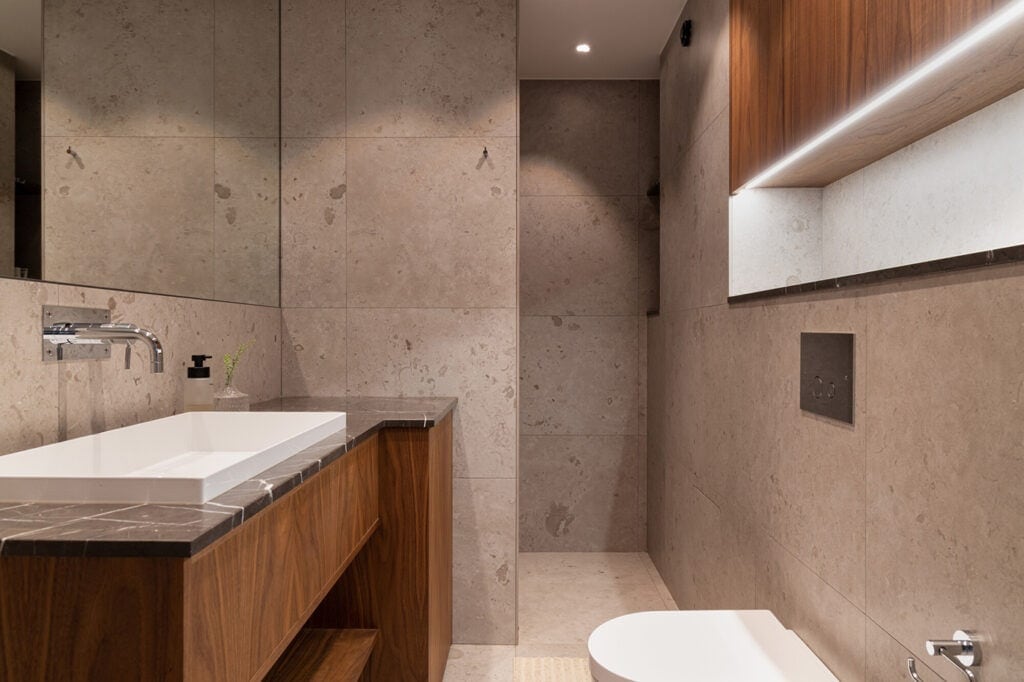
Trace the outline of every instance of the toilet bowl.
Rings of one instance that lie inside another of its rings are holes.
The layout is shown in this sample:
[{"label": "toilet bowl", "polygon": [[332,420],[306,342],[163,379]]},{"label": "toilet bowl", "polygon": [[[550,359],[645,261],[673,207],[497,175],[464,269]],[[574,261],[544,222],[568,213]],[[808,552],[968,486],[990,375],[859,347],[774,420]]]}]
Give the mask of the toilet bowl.
[{"label": "toilet bowl", "polygon": [[769,610],[747,610],[743,611],[660,611],[633,613],[607,621],[593,631],[588,641],[591,674],[597,682],[715,682],[755,680],[759,682],[838,682],[836,678],[794,632],[786,629]]}]

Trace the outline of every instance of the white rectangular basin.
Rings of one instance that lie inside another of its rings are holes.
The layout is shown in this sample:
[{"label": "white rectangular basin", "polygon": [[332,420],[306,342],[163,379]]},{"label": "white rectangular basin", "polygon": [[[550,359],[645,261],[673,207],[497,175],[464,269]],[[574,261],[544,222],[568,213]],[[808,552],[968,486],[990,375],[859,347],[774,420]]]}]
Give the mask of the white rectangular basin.
[{"label": "white rectangular basin", "polygon": [[193,412],[160,419],[0,457],[0,501],[33,502],[203,503],[347,427],[345,412]]}]

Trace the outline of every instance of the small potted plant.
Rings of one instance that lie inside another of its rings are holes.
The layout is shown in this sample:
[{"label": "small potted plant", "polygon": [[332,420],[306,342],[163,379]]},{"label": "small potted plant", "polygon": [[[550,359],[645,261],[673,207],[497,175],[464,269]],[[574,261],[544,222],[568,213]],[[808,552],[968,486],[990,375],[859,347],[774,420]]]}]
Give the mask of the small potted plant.
[{"label": "small potted plant", "polygon": [[224,354],[223,359],[225,371],[225,380],[224,387],[215,394],[215,409],[221,411],[248,411],[250,406],[250,396],[238,390],[233,384],[236,372],[243,356],[250,349],[254,342],[250,341],[241,344],[233,353]]}]

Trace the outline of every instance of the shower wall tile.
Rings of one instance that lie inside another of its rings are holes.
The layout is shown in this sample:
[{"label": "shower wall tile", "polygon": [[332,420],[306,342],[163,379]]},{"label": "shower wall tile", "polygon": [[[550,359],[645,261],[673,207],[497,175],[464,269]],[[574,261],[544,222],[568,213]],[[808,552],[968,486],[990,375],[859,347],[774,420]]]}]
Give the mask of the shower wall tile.
[{"label": "shower wall tile", "polygon": [[442,3],[423,0],[348,0],[348,124],[350,137],[437,137],[516,136],[516,4],[514,0],[452,0]]},{"label": "shower wall tile", "polygon": [[282,141],[282,180],[281,291],[282,305],[287,308],[345,308],[347,304],[346,257],[347,176],[346,167],[346,140],[333,138],[290,138]]},{"label": "shower wall tile", "polygon": [[520,441],[519,494],[520,551],[531,552],[599,551],[628,552],[640,551],[638,544],[638,436],[523,436]]},{"label": "shower wall tile", "polygon": [[281,128],[283,137],[344,137],[346,133],[347,38],[346,25],[346,0],[281,0]]},{"label": "shower wall tile", "polygon": [[355,395],[413,396],[456,396],[460,400],[454,423],[454,471],[457,478],[514,478],[516,469],[516,350],[514,309],[349,309],[348,313],[348,390]]},{"label": "shower wall tile", "polygon": [[24,449],[48,444],[57,440],[58,420],[57,365],[43,363],[40,336],[43,304],[57,304],[57,285],[7,279],[0,279],[0,318],[3,322],[4,353],[0,353],[0,372],[4,378],[4,388],[0,395],[0,455]]},{"label": "shower wall tile", "polygon": [[[484,140],[452,139],[352,139],[348,145],[348,282],[349,304],[354,307],[515,307],[516,195],[516,146],[513,138]],[[467,255],[471,254],[473,265],[467,268]],[[481,156],[486,145],[490,156]]]},{"label": "shower wall tile", "polygon": [[215,74],[215,134],[219,137],[241,137],[276,138],[279,134],[279,0],[215,0],[214,70]]},{"label": "shower wall tile", "polygon": [[347,286],[345,273],[346,219],[348,189],[346,170],[345,140],[336,138],[290,138],[282,141],[281,286],[281,304],[287,308],[345,308],[347,300]]},{"label": "shower wall tile", "polygon": [[[49,278],[102,287],[116,281],[123,289],[167,292],[175,295],[211,298],[214,294],[214,232],[212,215],[214,179],[214,138],[150,137],[50,137],[44,140],[44,260]],[[77,156],[66,153],[70,147]]]},{"label": "shower wall tile", "polygon": [[639,146],[637,195],[645,196],[660,179],[660,84],[658,80],[638,81],[638,142]]},{"label": "shower wall tile", "polygon": [[633,195],[638,193],[639,121],[639,81],[578,81],[568,88],[565,81],[523,81],[520,87],[523,115],[521,123],[521,181],[523,195],[595,195],[600,196]]},{"label": "shower wall tile", "polygon": [[280,156],[279,142],[276,138],[219,138],[215,139],[214,230],[214,299],[266,305],[278,305],[280,300],[279,246],[280,242],[279,222]]},{"label": "shower wall tile", "polygon": [[477,643],[516,642],[516,480],[512,478],[455,478],[453,494],[454,514],[454,577],[456,588],[453,595],[454,629],[453,636],[456,642],[471,644]]},{"label": "shower wall tile", "polygon": [[347,311],[343,309],[282,309],[282,396],[319,396],[326,397],[347,395],[348,361],[346,348],[347,332]]},{"label": "shower wall tile", "polygon": [[637,435],[638,417],[638,319],[634,317],[522,317],[520,328],[522,392],[521,418],[522,433],[533,435]]},{"label": "shower wall tile", "polygon": [[[43,3],[44,25],[43,47],[47,73],[43,83],[44,113],[43,136],[117,136],[194,137],[214,134],[214,3],[203,0],[168,0],[161,3],[47,0]],[[120,58],[116,61],[82,59],[99,45],[117,52]]]},{"label": "shower wall tile", "polygon": [[520,203],[520,273],[520,307],[522,315],[634,315],[638,283],[638,249],[637,197],[625,197],[523,197]]}]

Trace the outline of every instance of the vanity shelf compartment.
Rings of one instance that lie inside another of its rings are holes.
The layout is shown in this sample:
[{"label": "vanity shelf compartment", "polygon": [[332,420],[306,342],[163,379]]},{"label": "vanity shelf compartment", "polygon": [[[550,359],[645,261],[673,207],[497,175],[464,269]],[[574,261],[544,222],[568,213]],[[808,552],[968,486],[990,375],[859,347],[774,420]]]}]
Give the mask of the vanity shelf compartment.
[{"label": "vanity shelf compartment", "polygon": [[376,629],[318,629],[308,628],[302,630],[265,679],[266,682],[355,682],[361,679],[379,635]]}]

